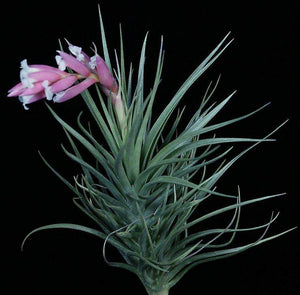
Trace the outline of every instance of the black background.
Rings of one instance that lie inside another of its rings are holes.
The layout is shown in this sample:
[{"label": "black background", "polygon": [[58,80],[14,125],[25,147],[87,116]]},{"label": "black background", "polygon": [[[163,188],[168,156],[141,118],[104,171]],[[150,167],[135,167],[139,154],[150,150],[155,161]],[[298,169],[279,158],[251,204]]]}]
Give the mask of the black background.
[{"label": "black background", "polygon": [[[113,55],[113,48],[119,49],[119,23],[122,23],[127,61],[132,61],[137,70],[139,52],[146,32],[150,31],[147,53],[147,63],[149,87],[152,80],[161,35],[163,35],[166,54],[163,79],[156,103],[157,112],[168,102],[184,80],[226,34],[230,31],[234,41],[222,56],[188,92],[184,101],[187,106],[186,116],[190,115],[211,79],[215,81],[221,72],[222,76],[215,98],[219,101],[237,89],[237,93],[218,119],[231,118],[248,112],[270,101],[271,105],[262,112],[247,120],[224,130],[223,135],[252,137],[262,137],[288,118],[289,122],[275,134],[276,142],[261,145],[235,164],[219,184],[219,189],[229,193],[235,192],[238,184],[245,198],[287,192],[287,196],[259,204],[251,211],[245,210],[243,218],[245,224],[252,225],[268,220],[272,210],[282,212],[269,233],[274,233],[299,225],[299,191],[298,187],[300,138],[299,95],[300,48],[299,35],[300,15],[296,5],[291,5],[288,1],[269,4],[263,1],[258,4],[251,2],[236,4],[213,1],[209,3],[194,1],[111,1],[101,0],[101,5],[108,42]],[[97,6],[98,1],[54,2],[8,2],[1,9],[2,46],[1,127],[2,186],[1,207],[2,219],[1,242],[3,258],[2,276],[10,289],[1,284],[5,294],[17,294],[16,290],[25,294],[146,294],[137,278],[125,271],[108,267],[102,259],[102,241],[83,233],[59,230],[38,233],[28,240],[23,253],[19,250],[22,240],[29,231],[41,225],[60,222],[72,222],[94,227],[93,223],[72,204],[72,194],[49,170],[42,162],[38,154],[38,150],[65,175],[71,178],[76,168],[61,152],[60,143],[65,142],[63,132],[41,102],[32,104],[26,112],[16,98],[6,98],[6,91],[19,81],[19,62],[27,57],[29,64],[39,63],[55,65],[54,56],[58,46],[58,39],[65,38],[88,51],[93,41],[101,48]],[[299,288],[299,229],[281,238],[229,259],[199,266],[192,271],[170,292],[174,295],[186,293],[213,294],[295,294]],[[54,105],[55,110],[70,122],[84,106],[79,97],[61,105]],[[114,251],[110,249],[110,260],[118,259]]]}]

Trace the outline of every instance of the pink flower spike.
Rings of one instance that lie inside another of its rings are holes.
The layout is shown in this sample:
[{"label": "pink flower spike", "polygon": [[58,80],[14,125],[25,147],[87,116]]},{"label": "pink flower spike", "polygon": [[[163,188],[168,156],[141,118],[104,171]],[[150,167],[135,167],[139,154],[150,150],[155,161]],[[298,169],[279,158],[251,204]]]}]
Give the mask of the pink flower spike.
[{"label": "pink flower spike", "polygon": [[118,90],[118,86],[114,78],[110,72],[105,62],[99,55],[96,55],[91,58],[91,60],[90,65],[92,69],[95,68],[96,68],[99,78],[100,84],[106,88],[110,91],[116,94],[117,94]]},{"label": "pink flower spike", "polygon": [[74,57],[64,52],[60,51],[57,52],[59,53],[62,60],[62,62],[64,62],[66,66],[70,68],[76,72],[84,76],[84,77],[88,77],[91,73],[90,69],[83,64],[83,63],[79,61]]},{"label": "pink flower spike", "polygon": [[64,91],[57,93],[55,97],[53,99],[54,102],[58,102],[59,103],[64,102],[76,96],[81,93],[85,90],[90,86],[97,82],[97,80],[90,78],[88,78],[86,79],[80,83],[73,86]]}]

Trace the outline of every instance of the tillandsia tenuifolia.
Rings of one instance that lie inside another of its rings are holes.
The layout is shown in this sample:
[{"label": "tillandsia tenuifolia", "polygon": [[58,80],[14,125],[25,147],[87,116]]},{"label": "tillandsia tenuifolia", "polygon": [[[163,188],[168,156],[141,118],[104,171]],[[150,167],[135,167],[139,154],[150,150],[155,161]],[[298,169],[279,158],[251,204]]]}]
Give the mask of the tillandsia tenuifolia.
[{"label": "tillandsia tenuifolia", "polygon": [[[166,294],[192,268],[202,263],[229,257],[285,234],[289,230],[267,237],[268,228],[277,218],[279,214],[272,214],[267,223],[243,229],[239,225],[241,207],[283,195],[277,194],[242,201],[239,188],[236,194],[230,195],[217,191],[216,183],[227,170],[244,154],[260,143],[272,140],[268,139],[279,127],[262,139],[217,137],[213,133],[220,128],[232,124],[248,117],[263,109],[266,105],[246,115],[219,123],[210,123],[232,97],[233,93],[217,104],[209,102],[217,85],[210,84],[201,101],[197,110],[182,129],[184,111],[175,112],[184,95],[198,78],[206,71],[231,43],[227,35],[186,80],[155,120],[152,115],[154,102],[161,79],[164,55],[162,38],[158,57],[155,77],[152,89],[145,95],[144,86],[144,72],[147,35],[142,46],[135,88],[133,84],[133,70],[131,65],[127,76],[125,68],[122,32],[120,36],[120,56],[116,55],[116,72],[112,68],[102,18],[99,10],[104,60],[99,56],[95,46],[93,57],[88,56],[80,47],[68,43],[69,54],[61,49],[56,57],[58,68],[42,65],[29,65],[25,59],[21,64],[21,82],[11,89],[8,96],[18,96],[26,109],[28,104],[45,98],[60,103],[81,94],[91,115],[92,123],[85,126],[79,113],[77,130],[66,122],[46,103],[50,111],[63,128],[70,144],[69,149],[62,147],[66,155],[81,166],[83,172],[75,177],[72,183],[58,172],[41,156],[44,162],[75,194],[74,203],[97,224],[97,229],[75,224],[63,223],[47,225],[37,228],[27,235],[23,244],[31,234],[41,230],[63,228],[87,232],[103,239],[103,258],[109,265],[129,270],[138,276],[149,294]],[[231,243],[239,232],[261,231],[256,240],[238,246]],[[226,224],[216,228],[209,228],[202,225],[213,218],[232,211],[232,216]],[[198,208],[205,208],[207,199],[213,198],[218,205],[218,199],[228,200],[229,204],[200,215]],[[251,143],[249,147],[228,161],[223,158],[229,155],[232,145],[239,142]],[[120,253],[121,262],[111,262],[106,256],[107,244],[114,246]],[[86,89],[95,84],[95,94]],[[86,150],[88,157],[83,155],[82,148]],[[211,169],[213,163],[217,168]]]}]

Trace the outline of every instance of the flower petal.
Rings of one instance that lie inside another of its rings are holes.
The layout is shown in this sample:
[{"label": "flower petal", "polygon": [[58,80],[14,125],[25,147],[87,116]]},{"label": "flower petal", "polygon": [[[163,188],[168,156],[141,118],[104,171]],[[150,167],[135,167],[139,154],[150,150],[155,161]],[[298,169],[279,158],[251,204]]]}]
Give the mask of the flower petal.
[{"label": "flower petal", "polygon": [[18,96],[23,92],[25,88],[22,82],[21,82],[17,84],[8,91],[9,92],[8,97],[11,97]]},{"label": "flower petal", "polygon": [[[30,73],[28,75],[29,78],[34,80],[34,82],[37,82],[47,80],[50,82],[54,82],[62,78],[63,75],[58,73],[59,72],[51,71],[44,70],[42,71]],[[65,75],[69,75],[66,73],[62,72],[60,73],[64,73]]]},{"label": "flower petal", "polygon": [[29,67],[31,70],[32,71],[40,71],[38,72],[44,71],[56,73],[60,75],[66,75],[67,73],[63,71],[62,71],[57,68],[51,66],[39,64],[35,64],[37,65],[29,65]]},{"label": "flower petal", "polygon": [[94,79],[89,78],[71,87],[64,91],[57,93],[55,97],[53,99],[54,102],[63,102],[68,100],[76,96],[81,93],[90,86],[96,82],[96,80]]},{"label": "flower petal", "polygon": [[20,95],[24,96],[33,95],[38,93],[44,90],[43,82],[38,82],[33,84],[35,85],[31,88],[25,88],[23,92]]},{"label": "flower petal", "polygon": [[92,56],[90,64],[91,68],[96,68],[99,77],[100,83],[100,84],[111,91],[111,92],[116,93],[118,92],[118,86],[114,78],[108,68],[105,62],[99,55]]},{"label": "flower petal", "polygon": [[74,84],[78,79],[75,75],[70,75],[52,84],[50,88],[51,92],[56,93],[60,92],[65,90]]},{"label": "flower petal", "polygon": [[66,66],[70,68],[76,72],[84,76],[84,77],[88,77],[91,73],[90,69],[81,62],[79,61],[74,57],[64,52],[60,51],[58,51],[62,59],[62,60],[66,65]]}]

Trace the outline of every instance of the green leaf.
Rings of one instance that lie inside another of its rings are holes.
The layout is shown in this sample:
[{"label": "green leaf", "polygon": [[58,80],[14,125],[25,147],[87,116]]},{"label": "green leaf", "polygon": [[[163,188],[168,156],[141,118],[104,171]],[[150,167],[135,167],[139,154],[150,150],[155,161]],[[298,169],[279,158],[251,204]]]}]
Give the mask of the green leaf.
[{"label": "green leaf", "polygon": [[97,230],[84,226],[76,224],[68,223],[56,223],[58,224],[53,224],[42,226],[38,228],[35,229],[28,234],[26,236],[23,241],[21,247],[22,252],[26,242],[31,235],[35,233],[43,230],[56,229],[67,229],[76,230],[88,233],[93,235],[102,239],[105,239],[105,235],[101,232]]},{"label": "green leaf", "polygon": [[[92,166],[86,162],[82,159],[76,156],[69,152],[63,147],[62,147],[67,156],[71,158],[74,161],[78,163],[82,166],[87,169],[96,177],[99,182],[99,184],[103,186],[111,192],[112,194],[121,198],[121,195],[117,187],[115,186],[121,187],[121,184],[118,183],[118,179],[116,177],[115,180],[115,184],[110,181],[101,173]],[[111,176],[113,175],[111,172]]]},{"label": "green leaf", "polygon": [[[120,141],[120,136],[118,136],[118,132],[116,132],[116,125],[112,124],[110,117],[112,116],[107,115],[107,113],[102,103],[103,112],[104,111],[111,130],[108,127],[105,121],[95,103],[88,90],[83,91],[81,94],[84,100],[97,125],[105,139],[106,142],[110,148],[114,155],[115,154],[116,154],[118,150],[118,146]],[[103,100],[99,90],[97,90],[98,95],[101,102]],[[98,89],[97,86],[96,89]]]},{"label": "green leaf", "polygon": [[144,154],[147,155],[152,149],[156,144],[161,133],[168,120],[176,107],[181,100],[183,96],[187,91],[194,83],[205,71],[223,52],[229,45],[232,41],[228,42],[225,46],[224,44],[229,34],[228,33],[225,37],[217,46],[208,56],[194,71],[183,84],[180,88],[166,107],[159,116],[152,127],[146,139],[144,147]]},{"label": "green leaf", "polygon": [[109,55],[108,50],[108,48],[106,40],[104,25],[103,23],[102,16],[100,8],[100,4],[98,4],[99,17],[100,23],[100,27],[102,43],[104,56],[105,62],[107,65],[111,73],[113,72],[112,69]]},{"label": "green leaf", "polygon": [[256,241],[252,243],[247,244],[243,246],[222,250],[215,251],[207,253],[201,254],[193,258],[194,261],[189,261],[184,264],[181,264],[171,272],[169,276],[175,276],[168,279],[170,282],[169,287],[173,286],[191,269],[200,264],[221,259],[227,258],[245,251],[253,247],[257,246],[261,244],[279,237],[295,229],[296,228],[292,228],[275,235],[273,235],[267,238],[260,238]]},{"label": "green leaf", "polygon": [[[229,233],[227,234],[234,233],[250,231],[253,231],[261,229],[268,227],[270,222],[272,223],[278,218],[279,214],[278,212],[268,223],[260,225],[247,228],[238,228],[230,229],[219,228],[207,230],[204,230],[191,235],[184,240],[182,244],[182,248],[189,244],[193,242],[193,241],[206,236],[223,233]],[[211,248],[224,247],[227,245],[225,244],[220,244],[222,245],[215,246],[211,246]]]},{"label": "green leaf", "polygon": [[[250,204],[260,202],[269,199],[285,195],[285,193],[280,193],[282,194],[275,194],[253,199],[241,202],[239,204],[235,204],[227,206],[217,210],[213,211],[191,221],[186,224],[183,229],[187,229],[205,220],[228,211],[236,209],[238,207],[245,206]],[[182,229],[179,230],[182,231]]]},{"label": "green leaf", "polygon": [[43,161],[52,172],[65,184],[74,192],[77,194],[77,192],[74,186],[75,185],[73,185],[54,169],[49,163],[42,155],[40,151],[38,152],[40,156]]}]

